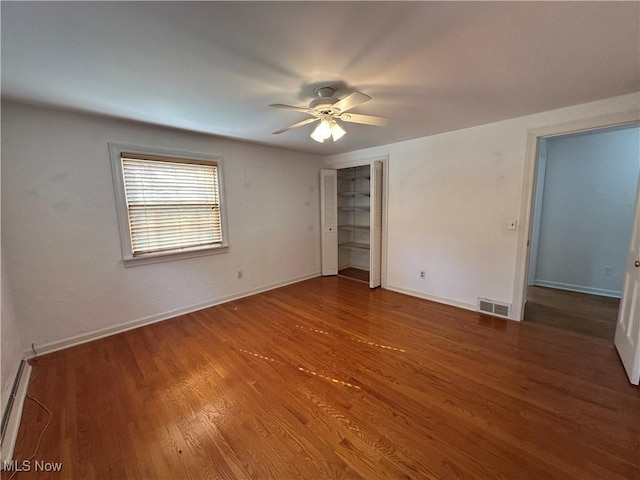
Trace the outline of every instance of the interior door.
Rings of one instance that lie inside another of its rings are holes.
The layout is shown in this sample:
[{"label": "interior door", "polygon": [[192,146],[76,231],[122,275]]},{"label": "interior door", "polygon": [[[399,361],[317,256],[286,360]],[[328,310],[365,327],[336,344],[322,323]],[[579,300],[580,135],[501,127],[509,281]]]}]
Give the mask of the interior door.
[{"label": "interior door", "polygon": [[371,164],[370,199],[370,288],[374,288],[381,285],[381,251],[382,247],[381,243],[382,239],[382,176],[383,172],[382,169],[383,163],[380,161],[376,161]]},{"label": "interior door", "polygon": [[640,381],[640,177],[636,201],[634,222],[627,260],[623,292],[618,315],[615,337],[615,344],[629,379],[632,384],[638,385]]},{"label": "interior door", "polygon": [[331,169],[322,169],[321,172],[321,226],[322,276],[337,275],[338,271],[338,248],[337,225],[337,170]]}]

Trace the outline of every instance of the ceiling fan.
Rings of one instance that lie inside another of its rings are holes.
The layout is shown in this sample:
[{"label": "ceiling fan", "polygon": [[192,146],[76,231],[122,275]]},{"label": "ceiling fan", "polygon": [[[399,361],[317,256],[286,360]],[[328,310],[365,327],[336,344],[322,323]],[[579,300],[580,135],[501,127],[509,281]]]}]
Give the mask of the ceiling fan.
[{"label": "ceiling fan", "polygon": [[313,92],[318,97],[311,101],[308,108],[279,104],[272,104],[268,106],[293,110],[307,114],[313,117],[273,132],[273,134],[280,134],[299,127],[319,121],[320,123],[311,134],[311,138],[321,143],[330,137],[335,142],[347,132],[339,124],[337,120],[368,125],[383,126],[388,124],[389,118],[360,114],[346,113],[350,110],[372,99],[363,93],[355,91],[341,99],[333,96],[338,88],[331,86],[316,87]]}]

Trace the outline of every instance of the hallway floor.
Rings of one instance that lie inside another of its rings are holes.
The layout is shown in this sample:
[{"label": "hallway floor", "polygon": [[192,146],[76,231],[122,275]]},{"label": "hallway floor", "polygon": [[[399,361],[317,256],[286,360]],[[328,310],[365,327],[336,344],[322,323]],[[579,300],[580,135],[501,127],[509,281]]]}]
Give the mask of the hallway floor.
[{"label": "hallway floor", "polygon": [[545,287],[529,286],[527,290],[527,302],[525,308],[524,320],[555,327],[609,340],[613,340],[615,332],[615,327],[620,300],[616,298],[580,293]]}]

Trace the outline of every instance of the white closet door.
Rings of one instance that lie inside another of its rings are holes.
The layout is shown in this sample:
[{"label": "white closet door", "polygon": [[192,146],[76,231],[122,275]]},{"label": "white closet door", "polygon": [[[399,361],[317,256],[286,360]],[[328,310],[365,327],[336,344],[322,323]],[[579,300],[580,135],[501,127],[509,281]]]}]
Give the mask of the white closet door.
[{"label": "white closet door", "polygon": [[382,239],[382,203],[383,199],[382,192],[382,185],[383,163],[380,161],[374,161],[371,165],[370,200],[370,288],[374,288],[381,285],[381,253],[382,247],[381,243]]},{"label": "white closet door", "polygon": [[640,177],[639,180],[635,210],[635,217],[627,259],[624,287],[623,293],[619,309],[614,342],[624,367],[631,383],[635,385],[640,385]]},{"label": "white closet door", "polygon": [[321,169],[321,226],[322,272],[322,276],[337,275],[338,271],[338,248],[337,225],[337,171],[332,169]]}]

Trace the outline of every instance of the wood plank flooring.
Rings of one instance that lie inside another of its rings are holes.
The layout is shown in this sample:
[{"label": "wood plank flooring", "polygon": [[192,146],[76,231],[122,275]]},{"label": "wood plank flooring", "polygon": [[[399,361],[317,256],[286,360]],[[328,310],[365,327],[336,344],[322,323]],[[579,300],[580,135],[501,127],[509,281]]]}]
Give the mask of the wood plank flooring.
[{"label": "wood plank flooring", "polygon": [[357,268],[351,267],[345,267],[347,268],[340,269],[338,273],[339,275],[364,282],[368,284],[369,282],[369,271]]},{"label": "wood plank flooring", "polygon": [[563,329],[578,332],[612,341],[614,337],[620,300],[616,298],[607,297],[538,286],[528,286],[527,291],[527,302],[525,308],[524,320],[552,326]]},{"label": "wood plank flooring", "polygon": [[[53,411],[53,419],[35,459],[63,463],[62,473],[22,472],[15,479],[183,479],[219,478],[298,479],[340,478],[493,479],[640,479],[640,389],[629,385],[611,342],[541,326],[497,319],[335,277],[309,280],[41,357],[35,366],[30,392]],[[31,454],[48,415],[27,399],[14,457],[20,460]]]}]

